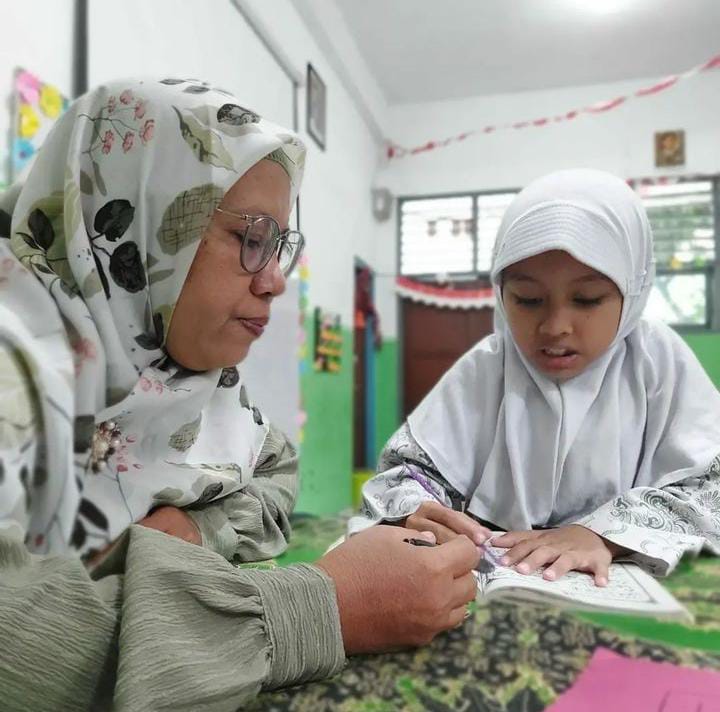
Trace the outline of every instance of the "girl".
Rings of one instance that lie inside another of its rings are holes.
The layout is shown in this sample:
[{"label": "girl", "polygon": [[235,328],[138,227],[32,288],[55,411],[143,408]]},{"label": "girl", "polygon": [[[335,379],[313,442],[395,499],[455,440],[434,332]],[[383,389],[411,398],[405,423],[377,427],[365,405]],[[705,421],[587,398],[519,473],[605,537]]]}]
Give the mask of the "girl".
[{"label": "girl", "polygon": [[507,530],[492,543],[508,549],[502,562],[526,574],[546,565],[544,577],[552,581],[572,569],[593,572],[597,585],[606,585],[610,560],[622,555],[657,575],[668,575],[685,552],[698,552],[703,546],[720,555],[720,396],[687,346],[670,327],[641,318],[653,279],[652,234],[644,208],[635,193],[619,178],[594,170],[566,170],[549,175],[532,183],[516,197],[503,219],[494,250],[491,278],[496,293],[495,332],[464,355],[419,405],[381,453],[378,475],[365,484],[363,515],[350,521],[351,533],[380,520],[404,522],[411,528],[434,531],[441,541],[465,533],[480,544],[490,536],[489,528]]}]

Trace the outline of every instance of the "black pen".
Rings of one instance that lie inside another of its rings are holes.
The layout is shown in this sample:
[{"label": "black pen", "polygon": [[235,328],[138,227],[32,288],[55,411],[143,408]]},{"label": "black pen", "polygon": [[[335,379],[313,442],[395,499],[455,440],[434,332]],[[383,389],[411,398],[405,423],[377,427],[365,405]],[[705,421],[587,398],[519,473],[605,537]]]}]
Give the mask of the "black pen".
[{"label": "black pen", "polygon": [[438,544],[424,539],[412,538],[405,538],[402,542],[408,543],[415,546],[434,547]]}]

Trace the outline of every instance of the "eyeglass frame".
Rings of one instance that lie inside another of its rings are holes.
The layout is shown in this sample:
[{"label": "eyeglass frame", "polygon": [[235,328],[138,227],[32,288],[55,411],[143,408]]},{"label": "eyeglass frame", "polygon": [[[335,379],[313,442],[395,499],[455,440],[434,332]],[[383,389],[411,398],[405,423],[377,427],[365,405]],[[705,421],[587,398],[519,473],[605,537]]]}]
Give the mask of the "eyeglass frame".
[{"label": "eyeglass frame", "polygon": [[[242,268],[249,274],[258,274],[268,265],[274,256],[278,257],[280,251],[284,244],[293,244],[288,241],[289,235],[297,235],[299,239],[292,261],[287,271],[282,270],[284,278],[289,276],[292,272],[297,264],[304,248],[305,244],[305,239],[303,233],[297,230],[287,229],[281,232],[279,224],[272,216],[266,215],[252,215],[230,211],[216,206],[215,210],[220,213],[245,220],[248,224],[243,233],[243,240],[240,246],[240,263]],[[269,220],[277,227],[277,236],[275,239],[275,244],[270,252],[266,261],[258,268],[254,270],[248,269],[244,263],[243,256],[243,248],[247,234],[253,224],[260,220]]]}]

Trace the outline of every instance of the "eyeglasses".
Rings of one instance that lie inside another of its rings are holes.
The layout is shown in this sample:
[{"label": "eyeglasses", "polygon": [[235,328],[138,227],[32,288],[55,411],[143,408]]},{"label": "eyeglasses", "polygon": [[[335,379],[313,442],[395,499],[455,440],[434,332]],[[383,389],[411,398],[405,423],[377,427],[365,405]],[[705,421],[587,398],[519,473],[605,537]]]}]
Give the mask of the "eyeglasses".
[{"label": "eyeglasses", "polygon": [[220,208],[216,208],[217,212],[244,220],[248,224],[243,233],[239,233],[241,242],[240,259],[242,268],[250,274],[260,273],[276,254],[282,274],[286,277],[291,273],[301,256],[305,241],[301,232],[290,230],[282,232],[276,220],[269,216],[255,216],[228,211]]}]

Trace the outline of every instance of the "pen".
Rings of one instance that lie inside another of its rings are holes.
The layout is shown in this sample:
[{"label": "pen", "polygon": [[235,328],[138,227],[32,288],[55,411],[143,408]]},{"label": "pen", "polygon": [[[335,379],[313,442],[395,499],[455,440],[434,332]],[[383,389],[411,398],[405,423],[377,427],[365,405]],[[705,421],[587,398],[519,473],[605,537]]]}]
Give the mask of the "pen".
[{"label": "pen", "polygon": [[[413,464],[405,463],[405,471],[439,503],[446,506],[426,480],[425,477],[415,471],[419,468]],[[479,546],[494,566],[502,566],[499,559],[490,549],[486,542]],[[421,546],[434,546],[427,541],[415,539],[410,540],[404,539],[403,541]]]},{"label": "pen", "polygon": [[434,547],[438,544],[424,539],[412,538],[405,538],[402,542],[408,543],[415,546]]}]

